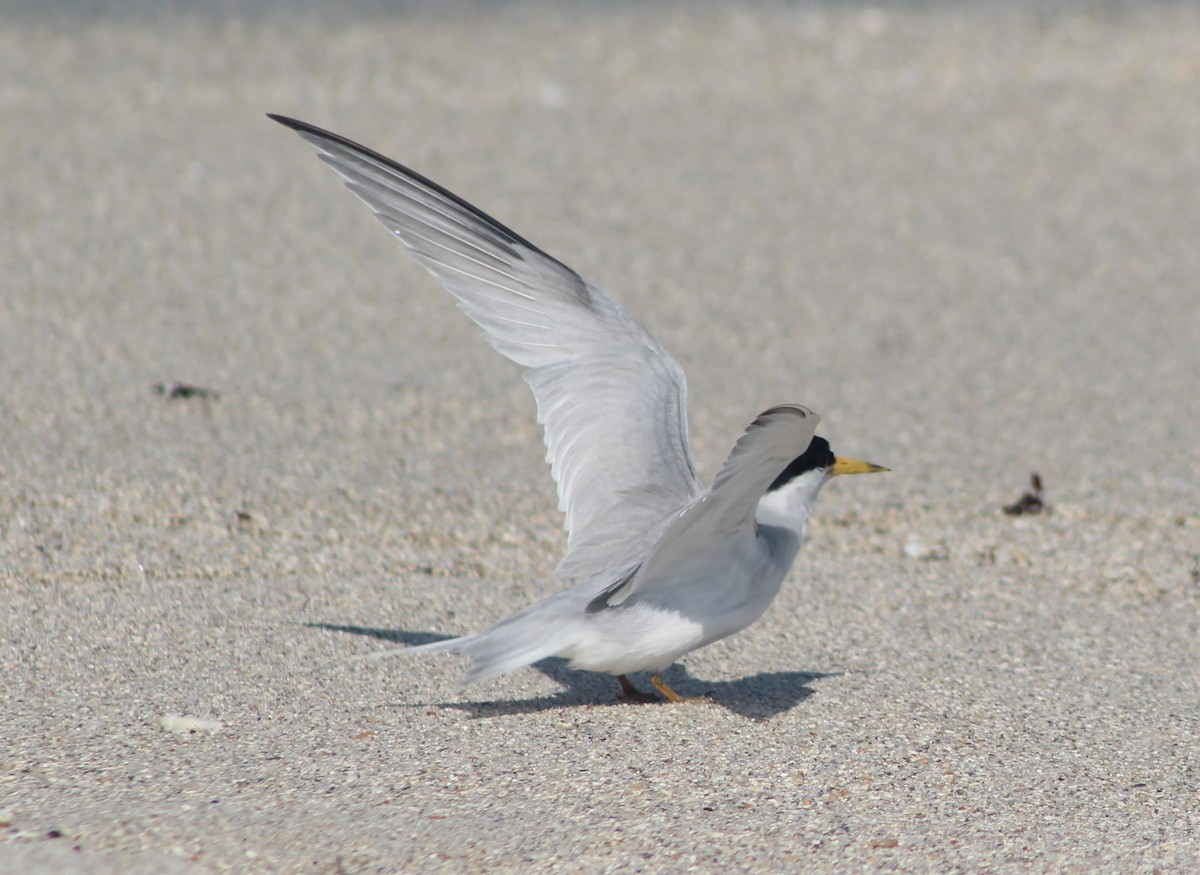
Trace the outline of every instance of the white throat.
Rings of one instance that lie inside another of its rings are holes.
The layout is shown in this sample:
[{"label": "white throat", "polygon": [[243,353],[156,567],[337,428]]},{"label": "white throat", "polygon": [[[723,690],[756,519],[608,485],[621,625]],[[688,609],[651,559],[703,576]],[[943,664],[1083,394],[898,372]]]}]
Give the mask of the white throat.
[{"label": "white throat", "polygon": [[760,526],[768,526],[782,528],[795,535],[801,544],[806,536],[810,514],[820,490],[830,476],[826,469],[815,469],[796,477],[783,486],[763,495],[757,506],[756,519]]}]

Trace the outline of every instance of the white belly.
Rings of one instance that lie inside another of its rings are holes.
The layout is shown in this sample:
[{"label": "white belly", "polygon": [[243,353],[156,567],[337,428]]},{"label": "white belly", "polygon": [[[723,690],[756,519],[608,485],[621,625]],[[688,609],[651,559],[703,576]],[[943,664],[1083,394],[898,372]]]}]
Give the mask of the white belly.
[{"label": "white belly", "polygon": [[787,570],[756,543],[753,554],[748,550],[718,567],[711,566],[688,579],[657,583],[652,589],[634,594],[622,604],[586,615],[574,642],[557,655],[569,659],[574,668],[615,674],[664,669],[686,653],[744,629],[760,617],[777,594]]}]

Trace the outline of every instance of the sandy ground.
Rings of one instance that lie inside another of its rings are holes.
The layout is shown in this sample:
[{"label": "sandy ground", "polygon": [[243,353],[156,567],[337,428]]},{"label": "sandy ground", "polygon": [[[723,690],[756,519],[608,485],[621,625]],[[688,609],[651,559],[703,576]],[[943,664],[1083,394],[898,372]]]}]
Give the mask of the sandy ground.
[{"label": "sandy ground", "polygon": [[[1190,4],[923,4],[878,10],[859,3],[555,5],[519,1],[485,6],[364,3],[248,7],[23,4],[0,9],[0,870],[5,872],[774,871],[1200,871],[1200,8]],[[263,118],[268,110],[299,116],[362,141],[444,182],[617,295],[661,337],[690,374],[693,451],[708,477],[756,411],[787,400],[816,408],[836,449],[892,466],[894,473],[827,487],[807,547],[774,607],[748,632],[688,656],[667,680],[715,703],[642,707],[618,703],[613,681],[549,662],[464,691],[456,659],[370,661],[364,655],[482,626],[549,591],[564,539],[531,402],[521,381],[296,136]],[[1036,470],[1051,512],[1005,516]]]}]

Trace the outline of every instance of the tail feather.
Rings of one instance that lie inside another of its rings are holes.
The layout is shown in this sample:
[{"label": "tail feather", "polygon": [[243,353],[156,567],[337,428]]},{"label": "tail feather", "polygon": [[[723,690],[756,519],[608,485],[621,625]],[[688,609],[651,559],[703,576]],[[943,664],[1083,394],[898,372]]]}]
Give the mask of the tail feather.
[{"label": "tail feather", "polygon": [[562,615],[546,611],[546,599],[479,633],[407,648],[404,653],[428,654],[433,653],[448,653],[464,655],[471,659],[471,665],[463,679],[464,685],[491,678],[559,654],[570,646],[575,636],[572,623],[563,623]]}]

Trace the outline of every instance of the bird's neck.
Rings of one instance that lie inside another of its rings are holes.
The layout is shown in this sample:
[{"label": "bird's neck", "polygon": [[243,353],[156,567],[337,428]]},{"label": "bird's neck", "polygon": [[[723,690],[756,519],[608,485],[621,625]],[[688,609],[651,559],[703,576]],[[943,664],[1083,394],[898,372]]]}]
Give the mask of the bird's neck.
[{"label": "bird's neck", "polygon": [[782,487],[764,494],[757,505],[756,520],[760,526],[768,526],[785,530],[795,537],[797,551],[806,537],[810,515],[821,487],[828,478],[823,472],[813,472],[796,478]]}]

